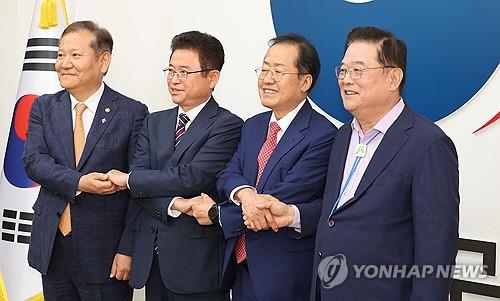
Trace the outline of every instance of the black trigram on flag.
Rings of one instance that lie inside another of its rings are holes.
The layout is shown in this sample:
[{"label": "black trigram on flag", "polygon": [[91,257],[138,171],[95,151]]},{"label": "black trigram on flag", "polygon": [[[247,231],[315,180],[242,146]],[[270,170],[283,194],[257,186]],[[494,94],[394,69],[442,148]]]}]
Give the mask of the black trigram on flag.
[{"label": "black trigram on flag", "polygon": [[54,63],[57,57],[58,49],[59,39],[53,38],[29,38],[27,45],[27,49],[25,54],[23,67],[23,71],[55,71]]},{"label": "black trigram on flag", "polygon": [[1,238],[3,241],[20,243],[29,244],[30,240],[30,235],[32,226],[33,214],[34,213],[5,209],[4,208],[2,216],[2,229]]}]

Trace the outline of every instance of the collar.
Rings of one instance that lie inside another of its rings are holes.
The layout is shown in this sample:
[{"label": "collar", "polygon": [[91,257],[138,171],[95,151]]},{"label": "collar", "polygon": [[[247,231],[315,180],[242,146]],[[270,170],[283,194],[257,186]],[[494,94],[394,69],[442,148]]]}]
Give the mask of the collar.
[{"label": "collar", "polygon": [[190,122],[194,121],[194,120],[208,102],[212,97],[211,95],[207,100],[195,107],[186,112],[185,113],[179,105],[178,108],[177,118],[179,118],[178,116],[182,113],[186,114],[189,118]]},{"label": "collar", "polygon": [[101,83],[101,85],[94,94],[92,94],[89,98],[82,102],[78,101],[70,92],[71,105],[71,109],[75,109],[76,104],[81,103],[85,104],[88,110],[90,110],[94,114],[97,110],[98,105],[101,98],[104,92],[104,83]]},{"label": "collar", "polygon": [[383,134],[385,134],[391,126],[401,114],[405,106],[405,104],[402,98],[400,98],[399,102],[388,112],[384,115],[370,131],[363,135],[360,124],[355,117],[351,123],[352,129],[356,131],[361,137],[369,134],[373,131],[380,132]]},{"label": "collar", "polygon": [[298,104],[295,108],[284,116],[279,120],[277,120],[274,111],[271,115],[271,117],[269,121],[269,125],[272,122],[277,122],[282,132],[285,132],[296,116],[305,103],[305,102],[308,98],[307,96],[303,101]]}]

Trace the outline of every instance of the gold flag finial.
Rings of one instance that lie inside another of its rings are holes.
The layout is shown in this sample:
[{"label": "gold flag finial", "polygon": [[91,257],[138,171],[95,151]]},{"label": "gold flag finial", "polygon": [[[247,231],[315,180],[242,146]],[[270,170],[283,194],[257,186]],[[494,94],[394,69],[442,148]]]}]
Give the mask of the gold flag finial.
[{"label": "gold flag finial", "polygon": [[[39,27],[43,29],[47,29],[51,27],[54,27],[58,25],[58,19],[57,4],[56,0],[43,0],[40,6],[40,12]],[[61,5],[65,19],[66,25],[67,27],[69,24],[69,19],[65,0],[61,0]]]},{"label": "gold flag finial", "polygon": [[40,11],[39,27],[43,29],[47,29],[54,26],[57,26],[57,4],[55,0],[43,0],[41,4]]}]

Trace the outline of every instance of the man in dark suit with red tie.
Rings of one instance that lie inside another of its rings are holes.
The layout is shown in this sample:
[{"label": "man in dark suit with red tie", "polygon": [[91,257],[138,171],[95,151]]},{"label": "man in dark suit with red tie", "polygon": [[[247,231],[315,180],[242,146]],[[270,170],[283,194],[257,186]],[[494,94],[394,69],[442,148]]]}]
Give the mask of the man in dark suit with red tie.
[{"label": "man in dark suit with red tie", "polygon": [[164,70],[172,100],[178,107],[151,114],[145,119],[143,128],[139,135],[137,148],[130,175],[111,172],[109,177],[119,185],[127,185],[140,208],[136,229],[138,231],[134,250],[130,284],[137,288],[146,286],[146,300],[191,301],[200,300],[221,301],[229,300],[229,287],[221,282],[222,267],[225,241],[220,226],[201,227],[191,215],[188,198],[204,193],[215,197],[215,187],[216,175],[222,170],[233,154],[239,140],[242,123],[241,119],[218,105],[211,93],[217,84],[224,61],[224,50],[219,40],[208,34],[193,31],[179,34],[172,40],[169,66]]},{"label": "man in dark suit with red tie", "polygon": [[272,110],[257,115],[247,120],[243,127],[241,141],[236,152],[226,167],[218,176],[217,188],[224,201],[218,206],[206,195],[191,200],[193,214],[201,224],[218,223],[218,215],[227,242],[224,261],[224,280],[234,276],[233,301],[281,301],[306,300],[309,294],[313,261],[314,239],[321,208],[321,198],[325,184],[329,153],[336,129],[325,117],[313,110],[308,95],[316,82],[320,69],[319,58],[314,47],[302,37],[297,35],[287,35],[272,39],[261,68],[257,68],[259,94],[263,105]]}]

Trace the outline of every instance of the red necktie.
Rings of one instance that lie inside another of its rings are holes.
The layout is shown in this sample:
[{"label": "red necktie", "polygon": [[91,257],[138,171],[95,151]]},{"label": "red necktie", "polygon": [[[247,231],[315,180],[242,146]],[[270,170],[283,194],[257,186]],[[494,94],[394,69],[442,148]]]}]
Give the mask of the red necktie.
[{"label": "red necktie", "polygon": [[[256,187],[259,182],[261,176],[268,161],[277,145],[277,135],[280,130],[279,125],[274,121],[270,123],[267,138],[262,147],[259,153],[258,158],[258,172],[256,182]],[[245,234],[239,236],[236,242],[235,249],[236,259],[238,264],[242,262],[246,259],[246,253]]]}]

